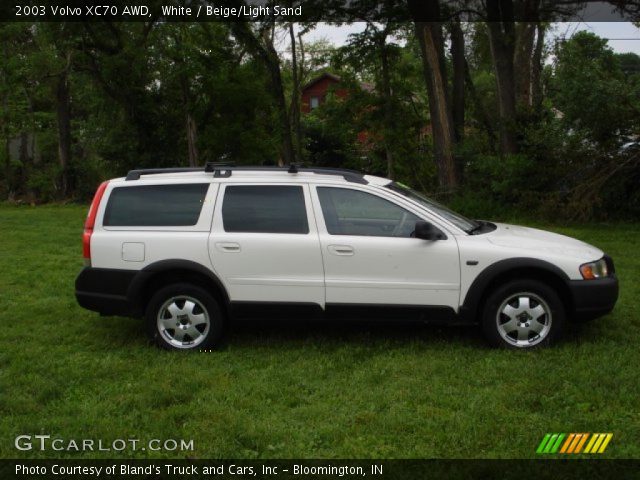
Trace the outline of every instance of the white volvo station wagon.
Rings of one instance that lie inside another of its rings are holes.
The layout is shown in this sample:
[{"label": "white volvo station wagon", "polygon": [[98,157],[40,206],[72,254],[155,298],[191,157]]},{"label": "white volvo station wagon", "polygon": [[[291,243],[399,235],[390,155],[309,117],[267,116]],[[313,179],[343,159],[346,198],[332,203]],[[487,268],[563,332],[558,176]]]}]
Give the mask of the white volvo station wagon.
[{"label": "white volvo station wagon", "polygon": [[480,325],[491,346],[525,349],[546,345],[558,339],[566,322],[593,319],[612,311],[618,297],[618,284],[612,259],[597,248],[569,237],[530,228],[469,219],[392,180],[341,169],[291,167],[247,167],[209,164],[204,168],[133,170],[126,176],[101,183],[88,213],[83,238],[85,267],[76,279],[76,297],[81,306],[104,315],[143,317],[156,344],[167,349],[212,349],[219,343],[225,323],[236,317],[294,316],[300,319],[325,316],[347,320],[376,318]]}]

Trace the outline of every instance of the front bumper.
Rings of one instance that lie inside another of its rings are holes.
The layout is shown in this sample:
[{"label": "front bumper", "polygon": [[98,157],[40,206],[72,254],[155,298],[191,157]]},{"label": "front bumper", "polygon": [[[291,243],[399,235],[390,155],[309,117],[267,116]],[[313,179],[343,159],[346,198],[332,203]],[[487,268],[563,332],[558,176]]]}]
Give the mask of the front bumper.
[{"label": "front bumper", "polygon": [[579,321],[588,321],[602,316],[612,311],[618,298],[619,288],[617,276],[613,275],[606,278],[591,280],[576,280],[568,282],[571,292],[573,300],[573,319]]}]

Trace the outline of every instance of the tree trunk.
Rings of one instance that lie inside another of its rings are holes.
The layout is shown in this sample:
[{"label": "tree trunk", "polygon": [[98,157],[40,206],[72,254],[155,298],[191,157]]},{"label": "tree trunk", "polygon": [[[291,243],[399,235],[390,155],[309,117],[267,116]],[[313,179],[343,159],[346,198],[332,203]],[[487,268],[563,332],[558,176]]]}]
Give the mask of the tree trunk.
[{"label": "tree trunk", "polygon": [[185,129],[188,151],[188,162],[190,167],[196,167],[199,163],[199,156],[197,146],[197,125],[192,113],[192,103],[188,80],[185,75],[181,75],[182,98],[184,107],[185,123]]},{"label": "tree trunk", "polygon": [[303,83],[306,75],[305,66],[305,51],[304,44],[302,38],[303,32],[298,32],[298,41],[300,56],[299,68],[298,73],[298,80],[301,85]]},{"label": "tree trunk", "polygon": [[184,125],[187,144],[188,164],[191,168],[199,165],[199,155],[197,147],[197,141],[198,137],[197,130],[197,125],[193,113],[193,104],[191,91],[189,74],[185,64],[185,59],[182,52],[184,31],[182,29],[173,36],[177,49],[177,53],[174,60],[179,70],[179,83],[181,91],[183,112],[184,112]]},{"label": "tree trunk", "polygon": [[61,176],[60,193],[63,198],[69,194],[71,188],[69,171],[71,163],[71,123],[70,100],[68,77],[68,67],[57,78],[55,95],[56,101],[56,106],[58,137],[58,151],[59,163],[61,170]]},{"label": "tree trunk", "polygon": [[[24,92],[28,107],[29,125],[28,135],[31,141],[27,145],[27,152],[32,152],[24,158],[21,150],[21,174],[24,178],[20,185],[24,185],[23,189],[30,203],[35,203],[37,196],[37,192],[35,186],[28,186],[27,178],[33,170],[38,168],[40,158],[36,150],[36,140],[37,122],[35,113],[34,98],[33,92],[26,86],[24,86]],[[54,183],[58,180],[53,179]],[[19,187],[13,190],[19,190]]]},{"label": "tree trunk", "polygon": [[12,188],[13,184],[12,179],[12,174],[10,152],[10,146],[8,134],[6,131],[3,135],[4,139],[5,168],[5,178],[7,193],[8,196],[11,196]]},{"label": "tree trunk", "polygon": [[16,190],[27,194],[29,203],[33,203],[35,199],[33,192],[27,189],[30,167],[32,162],[29,155],[28,144],[28,132],[22,130],[20,133],[18,151],[18,156],[20,164],[20,171],[19,175],[22,188],[18,187]]},{"label": "tree trunk", "polygon": [[492,150],[495,154],[495,148],[496,138],[492,123],[478,95],[470,73],[470,69],[465,58],[465,79],[466,85],[470,98],[474,105],[476,113],[478,116],[488,136]]},{"label": "tree trunk", "polygon": [[516,98],[513,59],[514,61],[515,35],[514,31],[515,25],[512,0],[487,0],[487,10],[489,39],[490,47],[497,87],[500,122],[500,152],[505,155],[517,153],[516,130]]},{"label": "tree trunk", "polygon": [[530,108],[532,104],[532,55],[536,28],[536,24],[532,22],[521,22],[516,25],[516,34],[514,56],[514,71],[516,87],[516,104],[519,109],[526,110]]},{"label": "tree trunk", "polygon": [[187,111],[185,117],[187,139],[188,149],[188,154],[189,166],[194,167],[198,166],[199,162],[199,157],[197,147],[197,126],[195,121],[190,111]]},{"label": "tree trunk", "polygon": [[272,92],[273,97],[276,102],[277,109],[283,137],[282,142],[282,160],[278,163],[289,164],[294,163],[294,155],[292,135],[281,73],[279,58],[270,35],[265,30],[263,37],[266,55],[265,54],[266,65],[271,80]]},{"label": "tree trunk", "polygon": [[381,63],[381,69],[382,91],[384,115],[384,140],[385,154],[387,165],[387,177],[394,180],[394,165],[393,158],[391,132],[393,128],[393,107],[388,52],[386,42],[386,33],[381,33],[378,42],[378,46]]},{"label": "tree trunk", "polygon": [[451,23],[451,54],[453,70],[452,91],[452,108],[453,124],[456,143],[460,143],[464,136],[465,110],[465,77],[466,65],[464,47],[464,35],[458,18]]},{"label": "tree trunk", "polygon": [[292,80],[293,86],[291,106],[291,114],[294,133],[295,131],[295,159],[298,163],[302,161],[302,139],[300,113],[300,80],[297,63],[296,42],[293,23],[289,23],[289,31],[291,44],[292,64]]},{"label": "tree trunk", "polygon": [[293,163],[294,158],[292,136],[282,80],[278,54],[273,44],[273,39],[270,33],[274,27],[273,23],[270,29],[263,29],[262,34],[262,39],[255,33],[247,22],[230,22],[230,29],[238,41],[254,56],[263,63],[268,72],[271,86],[271,95],[275,102],[282,135],[282,155],[278,161],[280,165]]},{"label": "tree trunk", "polygon": [[[10,196],[13,188],[10,152],[9,116],[8,91],[9,82],[6,68],[2,68],[3,79],[2,98],[2,111],[0,114],[0,120],[2,121],[2,125],[1,129],[4,146],[5,164],[5,178],[7,195]],[[9,56],[7,42],[4,42],[3,49],[3,57],[4,61],[3,65],[7,65]]]},{"label": "tree trunk", "polygon": [[541,78],[542,68],[543,70],[542,59],[543,51],[544,47],[545,25],[540,22],[537,26],[537,31],[535,47],[533,55],[532,64],[531,80],[532,84],[532,104],[534,111],[539,113],[542,105],[543,94],[542,89]]},{"label": "tree trunk", "polygon": [[421,48],[423,68],[429,99],[429,107],[434,145],[434,157],[438,172],[439,185],[446,190],[452,190],[457,187],[458,181],[453,152],[453,143],[454,135],[452,115],[448,93],[442,33],[442,24],[430,22],[416,22],[416,32]]}]

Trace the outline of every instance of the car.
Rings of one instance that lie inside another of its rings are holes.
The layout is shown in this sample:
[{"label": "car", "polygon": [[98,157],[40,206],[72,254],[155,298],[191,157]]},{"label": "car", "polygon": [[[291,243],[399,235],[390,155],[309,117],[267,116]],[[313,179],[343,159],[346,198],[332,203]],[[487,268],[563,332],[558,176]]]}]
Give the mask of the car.
[{"label": "car", "polygon": [[181,350],[210,350],[219,345],[229,321],[247,316],[263,318],[291,316],[302,321],[309,318],[410,320],[446,324],[480,325],[491,346],[518,349],[536,348],[556,342],[568,322],[590,320],[611,312],[618,298],[618,281],[611,257],[595,247],[569,237],[527,227],[468,219],[399,182],[350,170],[293,165],[286,167],[254,167],[208,164],[203,168],[186,168],[131,170],[126,177],[106,181],[98,187],[86,220],[83,236],[84,267],[75,281],[75,295],[80,306],[101,314],[144,318],[150,335],[161,348]]}]

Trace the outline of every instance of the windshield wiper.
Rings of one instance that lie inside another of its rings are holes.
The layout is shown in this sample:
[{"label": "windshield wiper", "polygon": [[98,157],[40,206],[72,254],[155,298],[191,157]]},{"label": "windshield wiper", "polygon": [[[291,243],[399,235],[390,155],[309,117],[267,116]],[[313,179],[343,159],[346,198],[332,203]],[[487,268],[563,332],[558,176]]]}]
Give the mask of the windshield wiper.
[{"label": "windshield wiper", "polygon": [[477,225],[474,227],[468,230],[466,230],[466,233],[470,235],[473,235],[484,227],[483,223],[479,222],[480,221],[475,221]]}]

